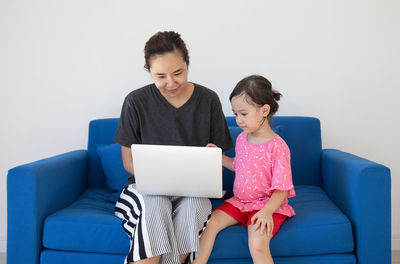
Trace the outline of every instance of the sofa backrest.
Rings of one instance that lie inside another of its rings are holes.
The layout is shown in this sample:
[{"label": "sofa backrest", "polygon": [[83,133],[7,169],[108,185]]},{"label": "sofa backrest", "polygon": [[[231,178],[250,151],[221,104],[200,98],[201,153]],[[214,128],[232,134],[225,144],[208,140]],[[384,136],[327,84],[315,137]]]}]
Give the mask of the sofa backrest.
[{"label": "sofa backrest", "polygon": [[[271,122],[272,129],[285,140],[289,147],[291,152],[291,160],[293,179],[294,185],[315,185],[322,186],[321,169],[321,136],[320,123],[317,118],[309,117],[304,117],[274,116]],[[97,151],[98,144],[112,144],[119,118],[111,118],[109,119],[100,119],[91,121],[89,125],[88,151],[89,159],[89,165],[88,186],[91,188],[102,188],[106,187],[106,183],[104,174]],[[234,117],[227,117],[227,122],[234,141],[241,130],[236,124]],[[231,191],[233,182],[233,173],[224,169],[224,189]],[[226,152],[230,156],[234,156],[234,148]]]},{"label": "sofa backrest", "polygon": [[97,153],[97,146],[101,144],[113,144],[119,118],[111,118],[107,119],[100,119],[91,121],[89,125],[88,148],[89,163],[88,166],[88,188],[103,188],[107,186],[104,173],[101,164],[100,159]]},{"label": "sofa backrest", "polygon": [[[322,184],[321,167],[321,153],[322,149],[321,142],[321,135],[320,122],[317,118],[311,117],[289,116],[274,116],[270,123],[273,130],[283,138],[288,145],[291,153],[291,164],[293,180],[294,185],[312,185],[321,186]],[[237,135],[243,131],[237,126],[237,125],[234,117],[231,116],[226,118],[232,137],[235,142]],[[234,174],[228,170],[224,170],[224,187],[229,193],[232,189]],[[227,156],[234,156],[234,149],[232,149],[227,152]]]}]

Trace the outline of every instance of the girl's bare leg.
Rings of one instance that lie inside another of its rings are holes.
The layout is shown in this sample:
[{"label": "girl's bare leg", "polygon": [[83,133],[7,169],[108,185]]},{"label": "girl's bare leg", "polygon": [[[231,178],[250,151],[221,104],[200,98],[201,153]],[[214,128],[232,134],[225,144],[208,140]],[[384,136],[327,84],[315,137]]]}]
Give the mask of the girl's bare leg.
[{"label": "girl's bare leg", "polygon": [[215,210],[212,214],[210,220],[202,234],[200,238],[200,255],[194,260],[193,264],[206,264],[212,251],[213,246],[217,235],[221,230],[225,228],[238,223],[234,218],[223,211],[219,210]]},{"label": "girl's bare leg", "polygon": [[184,262],[189,255],[190,254],[184,254],[179,256],[179,260],[182,264]]},{"label": "girl's bare leg", "polygon": [[274,263],[270,252],[270,243],[271,237],[267,236],[266,232],[265,231],[263,235],[260,234],[259,230],[255,231],[255,225],[249,225],[248,227],[248,231],[249,247],[250,251],[253,261],[254,264],[272,264]]}]

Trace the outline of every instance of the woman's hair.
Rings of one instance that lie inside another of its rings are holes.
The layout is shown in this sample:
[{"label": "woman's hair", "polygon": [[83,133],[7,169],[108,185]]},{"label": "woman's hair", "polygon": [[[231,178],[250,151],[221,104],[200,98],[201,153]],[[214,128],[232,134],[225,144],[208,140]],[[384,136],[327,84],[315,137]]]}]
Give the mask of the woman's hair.
[{"label": "woman's hair", "polygon": [[245,94],[246,96],[246,100],[250,99],[249,103],[255,104],[258,106],[262,106],[266,104],[270,105],[270,110],[268,118],[272,117],[277,111],[280,105],[277,103],[282,95],[279,92],[272,89],[272,86],[268,79],[262,76],[258,75],[252,75],[240,80],[235,87],[230,95],[229,99],[231,101],[233,97],[238,96]]},{"label": "woman's hair", "polygon": [[181,38],[179,33],[172,31],[165,31],[163,32],[159,32],[155,34],[146,42],[144,50],[145,56],[145,63],[144,68],[150,71],[150,65],[149,61],[152,56],[157,55],[161,55],[170,52],[177,51],[181,54],[184,61],[189,65],[189,56],[187,48],[184,41]]}]

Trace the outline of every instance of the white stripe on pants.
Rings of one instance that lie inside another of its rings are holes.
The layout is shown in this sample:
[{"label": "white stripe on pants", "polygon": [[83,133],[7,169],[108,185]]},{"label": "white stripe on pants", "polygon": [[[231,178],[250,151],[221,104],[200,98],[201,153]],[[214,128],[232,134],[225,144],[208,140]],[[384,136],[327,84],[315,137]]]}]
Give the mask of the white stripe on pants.
[{"label": "white stripe on pants", "polygon": [[125,263],[134,262],[145,258],[149,258],[155,256],[161,256],[160,264],[175,264],[179,263],[179,255],[194,252],[199,252],[199,235],[203,229],[211,212],[211,204],[208,198],[178,197],[151,195],[140,195],[135,189],[135,185],[131,184],[124,189],[115,207],[115,215],[123,220],[122,223],[123,227],[131,239],[131,245],[129,254],[126,258]]}]

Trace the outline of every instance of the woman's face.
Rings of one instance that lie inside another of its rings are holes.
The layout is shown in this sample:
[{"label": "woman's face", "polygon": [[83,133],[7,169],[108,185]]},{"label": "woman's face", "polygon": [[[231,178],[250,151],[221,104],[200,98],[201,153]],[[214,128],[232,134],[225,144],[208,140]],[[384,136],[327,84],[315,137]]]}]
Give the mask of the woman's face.
[{"label": "woman's face", "polygon": [[183,59],[181,55],[177,50],[173,52],[169,52],[161,55],[156,55],[150,58],[150,73],[153,80],[156,86],[164,97],[168,99],[178,98],[185,90],[187,86],[188,67],[186,63]]}]

